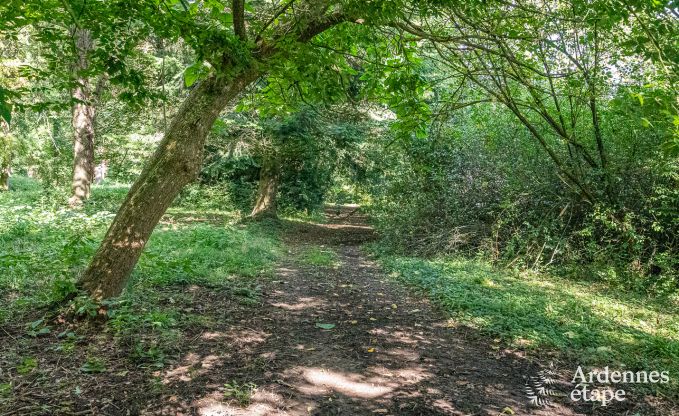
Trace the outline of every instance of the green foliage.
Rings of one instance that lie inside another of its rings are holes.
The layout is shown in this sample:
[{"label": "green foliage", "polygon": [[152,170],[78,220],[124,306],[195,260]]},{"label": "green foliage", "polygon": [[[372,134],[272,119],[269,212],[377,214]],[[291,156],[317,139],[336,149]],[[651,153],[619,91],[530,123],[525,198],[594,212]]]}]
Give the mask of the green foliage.
[{"label": "green foliage", "polygon": [[190,189],[182,193],[181,200],[190,203],[190,193],[205,195],[215,191],[230,196],[229,200],[216,196],[224,201],[225,206],[230,206],[248,213],[254,204],[260,172],[268,164],[273,166],[278,176],[278,206],[285,215],[295,215],[300,212],[311,213],[321,209],[328,193],[333,185],[336,174],[350,164],[365,134],[359,129],[366,123],[357,115],[348,110],[343,119],[331,119],[328,112],[305,106],[290,115],[260,118],[245,114],[230,114],[216,123],[207,151],[206,159],[201,172],[201,182],[209,186],[213,191],[197,193]]},{"label": "green foliage", "polygon": [[277,247],[275,241],[271,236],[255,229],[240,229],[234,226],[189,225],[177,229],[173,227],[160,227],[149,242],[134,274],[133,285],[152,286],[198,284],[212,284],[225,282],[235,278],[269,275],[272,271],[272,263],[276,258]]},{"label": "green foliage", "polygon": [[94,374],[95,373],[101,373],[106,371],[106,366],[104,361],[96,357],[89,357],[85,362],[80,368],[80,371],[84,373]]},{"label": "green foliage", "polygon": [[[279,204],[284,214],[303,220],[313,218],[327,200],[372,202],[371,212],[385,244],[392,252],[432,257],[454,253],[486,259],[517,270],[544,270],[570,279],[496,271],[479,262],[385,257],[385,266],[400,279],[425,290],[456,318],[519,347],[550,347],[581,353],[591,364],[618,362],[632,368],[661,365],[676,372],[678,323],[674,311],[679,280],[679,112],[677,108],[677,17],[675,4],[668,1],[524,2],[519,6],[502,1],[407,1],[247,2],[243,32],[236,25],[239,16],[221,1],[10,0],[0,4],[0,163],[12,167],[11,190],[0,195],[0,324],[71,298],[70,309],[78,320],[109,314],[107,329],[141,367],[162,368],[182,327],[198,320],[169,305],[182,300],[164,296],[166,291],[204,286],[249,306],[259,305],[261,294],[254,278],[271,275],[280,251],[276,223],[236,224],[252,207],[260,174],[272,167],[279,182]],[[128,190],[164,134],[171,133],[180,102],[208,76],[227,84],[247,69],[262,75],[235,104],[237,112],[219,119],[212,130],[200,181],[184,190],[151,237],[124,296],[100,305],[77,291],[74,281],[93,254]],[[109,160],[110,175],[79,211],[65,208],[72,165],[71,93],[81,79],[96,87],[96,160]],[[312,268],[336,265],[333,252],[315,246],[299,257]],[[225,386],[225,396],[247,405],[256,386],[234,382]],[[76,29],[92,35],[93,45],[79,65]],[[42,318],[26,324],[27,337],[47,336],[52,329]],[[63,353],[79,348],[77,334],[58,334]],[[90,355],[80,370],[89,373],[105,372],[105,364]],[[28,357],[16,367],[21,374],[33,372],[38,361]]]},{"label": "green foliage", "polygon": [[31,372],[38,367],[38,363],[36,358],[34,357],[26,357],[22,359],[22,360],[17,366],[17,372],[20,374],[27,374]]},{"label": "green foliage", "polygon": [[[390,155],[373,168],[387,172],[386,176],[372,180],[373,215],[387,245],[397,252],[430,255],[441,253],[462,253],[474,256],[479,255],[509,266],[536,269],[548,266],[572,276],[582,276],[583,265],[588,276],[599,276],[591,270],[610,270],[604,280],[623,289],[670,297],[677,289],[677,221],[677,160],[663,154],[659,148],[667,136],[664,128],[646,128],[637,126],[638,116],[621,93],[602,113],[602,130],[609,143],[607,148],[609,169],[615,195],[612,199],[604,198],[593,204],[582,200],[580,193],[572,194],[573,186],[564,186],[564,179],[541,148],[514,118],[495,104],[466,109],[459,112],[446,123],[431,129],[429,138],[405,141],[389,149]],[[584,180],[593,194],[605,195],[607,186],[596,170]],[[662,120],[655,110],[648,106],[643,109],[649,118]],[[571,149],[564,147],[557,153],[568,160]],[[635,157],[629,157],[629,148],[635,149]],[[377,152],[387,151],[377,144]]]},{"label": "green foliage", "polygon": [[[674,305],[636,295],[626,294],[599,283],[580,283],[540,273],[519,273],[497,270],[485,263],[471,260],[447,258],[428,260],[382,255],[381,262],[391,276],[424,292],[458,322],[480,330],[514,347],[539,351],[545,348],[559,349],[570,355],[580,364],[594,366],[615,364],[634,371],[651,368],[661,368],[674,373],[679,371],[679,315]],[[658,387],[676,395],[677,383],[674,379],[673,384]]]},{"label": "green foliage", "polygon": [[[25,178],[15,177],[13,191],[0,194],[0,208],[5,214],[0,220],[0,296],[3,300],[0,307],[0,319],[4,322],[37,307],[56,304],[77,294],[74,283],[79,271],[84,268],[113,217],[112,212],[124,197],[127,187],[116,185],[94,187],[92,197],[81,210],[71,210],[45,196],[37,182]],[[207,284],[251,292],[235,294],[246,303],[256,301],[257,296],[247,282],[255,277],[270,275],[280,252],[276,232],[257,224],[246,226],[228,225],[238,216],[228,211],[187,209],[180,205],[171,209],[172,214],[151,238],[135,272],[131,291],[143,291],[170,285]],[[97,316],[100,306],[85,296],[76,296],[72,304],[75,314],[82,317]],[[42,327],[32,329],[38,334]]]},{"label": "green foliage", "polygon": [[305,250],[300,257],[303,262],[312,266],[329,267],[336,267],[338,263],[337,256],[331,249],[314,246],[310,248]]},{"label": "green foliage", "polygon": [[253,394],[256,392],[257,386],[256,384],[250,382],[242,383],[242,384],[235,380],[230,383],[226,383],[224,386],[224,397],[228,399],[232,399],[237,401],[241,406],[246,406],[250,404]]},{"label": "green foliage", "polygon": [[50,327],[45,324],[44,319],[40,319],[32,322],[27,325],[27,329],[26,334],[31,337],[37,337],[37,336],[49,334],[51,331]]}]

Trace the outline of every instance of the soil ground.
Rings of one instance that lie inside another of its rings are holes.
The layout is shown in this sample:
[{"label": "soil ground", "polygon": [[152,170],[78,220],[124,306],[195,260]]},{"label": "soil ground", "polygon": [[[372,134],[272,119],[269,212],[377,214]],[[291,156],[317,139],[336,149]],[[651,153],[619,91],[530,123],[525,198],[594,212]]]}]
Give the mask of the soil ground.
[{"label": "soil ground", "polygon": [[[275,278],[262,279],[260,304],[244,305],[217,290],[196,286],[184,287],[181,299],[168,292],[167,299],[181,310],[201,315],[201,323],[183,330],[176,346],[177,353],[162,369],[138,370],[106,334],[88,336],[87,343],[106,359],[106,372],[86,374],[79,370],[84,357],[77,353],[67,356],[49,351],[50,339],[39,338],[20,344],[20,333],[10,328],[0,332],[1,342],[21,346],[12,353],[39,357],[39,369],[12,387],[13,399],[0,404],[1,415],[53,414],[80,415],[470,415],[498,416],[502,414],[563,415],[591,414],[632,415],[639,411],[625,406],[594,410],[590,407],[577,407],[562,397],[554,397],[552,405],[542,408],[528,407],[524,383],[527,377],[536,376],[549,364],[544,357],[551,357],[560,369],[572,366],[546,354],[540,359],[504,348],[501,344],[468,327],[456,325],[426,299],[401,286],[381,272],[377,264],[361,251],[360,245],[374,238],[374,233],[359,213],[348,210],[328,214],[327,224],[289,223],[284,237],[289,251],[277,269]],[[313,246],[336,252],[336,264],[326,267],[313,266],[300,260],[300,255]],[[566,375],[556,370],[556,390],[568,393],[560,384]],[[6,353],[0,367],[13,368]]]}]

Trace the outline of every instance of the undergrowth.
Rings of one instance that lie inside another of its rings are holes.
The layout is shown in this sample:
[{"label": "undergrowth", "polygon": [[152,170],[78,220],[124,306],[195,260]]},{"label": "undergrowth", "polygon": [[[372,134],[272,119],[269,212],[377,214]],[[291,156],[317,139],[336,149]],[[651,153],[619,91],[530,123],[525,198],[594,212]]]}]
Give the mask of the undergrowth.
[{"label": "undergrowth", "polygon": [[602,283],[576,281],[539,273],[499,270],[482,261],[455,258],[423,259],[390,255],[379,255],[380,261],[390,276],[425,293],[449,314],[454,321],[477,329],[486,334],[500,339],[512,347],[537,351],[544,348],[561,350],[581,365],[617,367],[636,371],[645,370],[670,371],[672,381],[667,385],[649,385],[643,387],[665,392],[678,400],[679,390],[676,376],[679,372],[679,310],[676,304],[668,300],[652,299],[635,293],[623,293]]},{"label": "undergrowth", "polygon": [[[0,210],[4,214],[0,219],[0,325],[37,309],[61,301],[73,292],[76,279],[94,253],[129,187],[115,184],[94,187],[92,196],[82,209],[69,209],[51,193],[28,178],[13,178],[13,191],[0,194]],[[154,232],[146,247],[134,272],[126,293],[123,297],[164,288],[190,284],[239,288],[253,286],[255,277],[270,275],[280,250],[276,229],[271,229],[262,224],[235,224],[232,217],[214,207],[205,207],[201,210],[188,212],[185,206],[174,206]]]}]

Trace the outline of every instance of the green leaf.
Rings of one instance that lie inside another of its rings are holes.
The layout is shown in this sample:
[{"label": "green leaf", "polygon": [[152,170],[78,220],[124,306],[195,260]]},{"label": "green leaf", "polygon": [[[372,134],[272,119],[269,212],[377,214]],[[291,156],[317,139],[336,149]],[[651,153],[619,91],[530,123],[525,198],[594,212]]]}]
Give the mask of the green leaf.
[{"label": "green leaf", "polygon": [[333,329],[336,325],[335,324],[325,323],[316,323],[315,326],[322,329],[329,330]]},{"label": "green leaf", "polygon": [[8,125],[11,123],[12,116],[11,111],[11,106],[3,102],[0,102],[0,118],[4,119]]},{"label": "green leaf", "polygon": [[33,369],[37,368],[38,364],[37,359],[33,357],[25,357],[17,367],[17,372],[20,374],[26,374],[30,373]]},{"label": "green leaf", "polygon": [[184,82],[186,87],[191,87],[194,83],[200,79],[204,79],[209,73],[209,67],[202,62],[198,62],[186,68],[184,72]]},{"label": "green leaf", "polygon": [[90,359],[83,364],[80,368],[80,371],[86,373],[100,373],[106,371],[106,368],[103,362],[97,359]]},{"label": "green leaf", "polygon": [[11,91],[0,87],[0,119],[4,119],[9,126],[12,118],[12,104],[8,101],[10,96],[12,95]]}]

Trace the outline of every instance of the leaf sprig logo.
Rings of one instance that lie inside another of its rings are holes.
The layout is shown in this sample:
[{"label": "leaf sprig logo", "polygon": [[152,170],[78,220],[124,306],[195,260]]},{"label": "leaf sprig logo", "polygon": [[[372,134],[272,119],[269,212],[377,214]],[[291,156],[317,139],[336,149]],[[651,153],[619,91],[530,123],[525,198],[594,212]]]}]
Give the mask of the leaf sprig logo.
[{"label": "leaf sprig logo", "polygon": [[554,397],[565,396],[557,390],[556,372],[550,369],[538,371],[537,376],[528,377],[526,380],[524,389],[530,405],[536,407],[544,407],[552,404],[552,400]]}]

